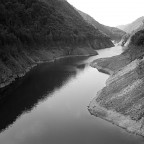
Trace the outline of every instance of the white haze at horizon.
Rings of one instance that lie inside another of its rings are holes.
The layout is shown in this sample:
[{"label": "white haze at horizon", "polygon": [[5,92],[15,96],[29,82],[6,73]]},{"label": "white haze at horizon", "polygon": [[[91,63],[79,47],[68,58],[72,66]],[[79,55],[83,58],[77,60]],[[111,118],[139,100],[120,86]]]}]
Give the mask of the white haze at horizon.
[{"label": "white haze at horizon", "polygon": [[144,14],[144,10],[143,5],[144,7],[144,1],[142,0],[119,0],[121,1],[115,0],[67,0],[68,2],[78,9],[88,14],[94,18],[94,19],[102,24],[109,26],[113,26],[124,25],[132,22],[143,15]]}]

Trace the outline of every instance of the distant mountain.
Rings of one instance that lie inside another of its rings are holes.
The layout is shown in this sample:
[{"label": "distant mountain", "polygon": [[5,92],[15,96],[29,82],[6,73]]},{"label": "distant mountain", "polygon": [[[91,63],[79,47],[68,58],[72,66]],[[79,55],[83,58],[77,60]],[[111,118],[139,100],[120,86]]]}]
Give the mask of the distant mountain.
[{"label": "distant mountain", "polygon": [[124,35],[119,43],[119,45],[127,47],[127,44],[128,46],[130,42],[131,44],[131,39],[133,35],[134,35],[140,31],[144,30],[144,24],[143,20],[144,22],[144,17],[141,17],[139,18],[135,21],[132,23],[128,25],[130,26],[126,25],[121,27],[124,28],[128,31],[125,35]]},{"label": "distant mountain", "polygon": [[128,33],[132,33],[133,31],[137,31],[137,29],[141,29],[142,26],[143,28],[144,22],[144,16],[141,17],[137,19],[131,23],[130,24],[117,26],[117,28],[118,28]]},{"label": "distant mountain", "polygon": [[122,36],[126,34],[125,32],[115,27],[112,27],[106,26],[102,24],[101,24],[98,22],[93,18],[87,14],[83,12],[79,11],[78,11],[83,18],[90,24],[94,26],[94,27],[98,29],[104,34],[105,34],[111,38],[111,40],[120,41],[122,37]]}]

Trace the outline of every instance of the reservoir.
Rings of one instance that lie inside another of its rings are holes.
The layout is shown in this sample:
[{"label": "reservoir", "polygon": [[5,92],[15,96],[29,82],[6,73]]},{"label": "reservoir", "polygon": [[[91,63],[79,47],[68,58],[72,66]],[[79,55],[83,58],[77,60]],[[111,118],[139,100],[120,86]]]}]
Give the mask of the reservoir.
[{"label": "reservoir", "polygon": [[91,100],[95,97],[97,92],[105,86],[105,83],[109,76],[105,74],[98,72],[97,69],[93,68],[89,66],[90,62],[98,58],[110,56],[120,54],[121,50],[121,46],[109,49],[101,50],[98,51],[99,55],[95,56],[87,57],[75,57],[63,58],[50,63],[41,64],[34,68],[22,78],[18,80],[8,88],[4,91],[3,95],[7,96],[0,101],[0,144],[144,144],[144,138],[128,133],[124,130],[108,122],[90,115],[87,108]]}]

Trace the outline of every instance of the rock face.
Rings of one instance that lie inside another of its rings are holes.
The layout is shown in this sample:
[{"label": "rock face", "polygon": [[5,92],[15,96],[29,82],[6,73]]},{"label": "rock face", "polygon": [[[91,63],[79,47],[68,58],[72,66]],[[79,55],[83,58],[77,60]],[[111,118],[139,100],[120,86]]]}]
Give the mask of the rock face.
[{"label": "rock face", "polygon": [[84,13],[80,11],[78,11],[83,18],[90,24],[101,31],[102,32],[111,38],[111,40],[118,42],[121,40],[122,36],[126,34],[124,31],[115,27],[112,27],[106,26],[102,24],[101,24],[94,19],[90,16],[89,15]]},{"label": "rock face", "polygon": [[128,43],[129,43],[130,37],[131,35],[127,33],[127,34],[124,35],[118,45],[125,46],[127,42]]},{"label": "rock face", "polygon": [[138,134],[144,136],[144,96],[143,98],[144,92],[144,53],[143,46],[134,45],[134,40],[135,38],[136,40],[138,34],[137,34],[133,36],[134,39],[132,39],[130,44],[126,51],[120,55],[109,58],[99,59],[93,62],[91,65],[99,70],[110,74],[110,76],[106,83],[106,85],[102,90],[98,92],[96,98],[93,99],[89,106],[89,110],[92,115],[96,116],[111,122],[125,129],[130,132]]}]

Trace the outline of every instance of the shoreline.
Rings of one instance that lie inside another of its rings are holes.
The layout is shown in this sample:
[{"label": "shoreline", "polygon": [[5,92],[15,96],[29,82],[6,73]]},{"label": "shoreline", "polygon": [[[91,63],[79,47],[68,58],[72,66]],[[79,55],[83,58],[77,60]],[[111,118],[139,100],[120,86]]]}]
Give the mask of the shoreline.
[{"label": "shoreline", "polygon": [[87,55],[83,54],[85,55],[72,55],[60,56],[52,58],[51,60],[39,61],[35,63],[31,66],[27,68],[24,72],[16,74],[11,77],[6,81],[4,83],[0,83],[0,89],[2,89],[8,86],[14,82],[18,79],[25,76],[28,72],[38,65],[44,63],[48,63],[55,62],[57,60],[64,59],[62,58],[75,57],[80,57],[85,56],[83,57],[90,56],[94,56],[99,54],[85,54]]},{"label": "shoreline", "polygon": [[105,68],[104,69],[101,65],[100,67],[96,62],[94,66],[92,65],[94,64],[90,64],[90,66],[95,68],[100,72],[104,73],[105,74],[112,75],[114,73],[111,69]]},{"label": "shoreline", "polygon": [[117,112],[110,110],[105,109],[107,108],[102,107],[97,103],[96,102],[94,103],[95,98],[90,102],[90,106],[88,106],[88,110],[92,116],[98,117],[109,122],[114,125],[119,127],[132,134],[138,135],[144,137],[144,130],[142,130],[141,123],[141,121],[137,122],[133,120],[129,119],[131,118],[127,116],[125,116]]},{"label": "shoreline", "polygon": [[[143,107],[143,97],[144,91],[141,89],[144,85],[143,71],[143,67],[142,65],[144,61],[144,57],[143,59],[136,59],[130,63],[127,58],[126,60],[125,58],[125,62],[120,63],[122,62],[117,63],[122,55],[119,55],[118,57],[117,55],[118,61],[114,62],[116,57],[106,58],[97,59],[91,63],[91,66],[95,68],[99,71],[110,75],[108,79],[106,81],[106,86],[101,89],[101,90],[97,92],[96,96],[90,103],[88,107],[88,112],[89,110],[90,114],[105,120],[119,127],[124,129],[128,132],[144,137],[144,126],[143,109],[140,107]],[[110,63],[112,62],[113,64]]]}]

